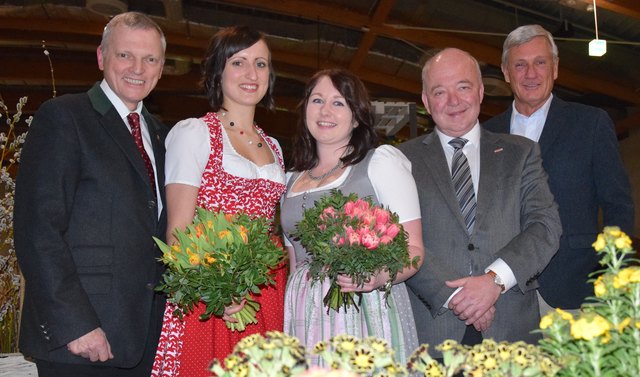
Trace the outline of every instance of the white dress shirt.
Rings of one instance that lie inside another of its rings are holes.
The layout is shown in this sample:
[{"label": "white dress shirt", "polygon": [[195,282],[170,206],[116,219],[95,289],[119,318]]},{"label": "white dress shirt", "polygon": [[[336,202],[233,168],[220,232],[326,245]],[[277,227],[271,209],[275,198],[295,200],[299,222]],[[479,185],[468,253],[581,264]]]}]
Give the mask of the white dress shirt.
[{"label": "white dress shirt", "polygon": [[[462,150],[468,162],[472,178],[475,194],[477,199],[480,168],[480,124],[477,122],[471,130],[461,137],[468,140]],[[518,283],[511,269],[506,262],[500,258],[498,258],[485,269],[485,273],[492,269],[502,280],[505,287],[503,294]],[[443,133],[436,127],[436,132],[438,136],[444,152],[447,162],[449,171],[451,171],[452,160],[455,149],[448,142],[454,138]],[[448,307],[449,300],[463,288],[461,287],[454,291],[442,307]]]},{"label": "white dress shirt", "polygon": [[515,106],[515,100],[512,105],[512,110],[510,132],[512,134],[523,136],[533,141],[538,142],[544,127],[552,99],[553,99],[552,93],[542,106],[528,117],[518,112]]},{"label": "white dress shirt", "polygon": [[138,113],[140,120],[142,140],[144,148],[148,155],[154,170],[154,174],[156,190],[158,217],[161,213],[163,208],[158,180],[158,175],[149,131],[145,120],[141,113],[143,102],[139,102],[136,109],[133,111],[129,110],[124,103],[109,86],[104,78],[100,85],[100,86],[103,91],[115,108],[129,131],[131,133],[131,128],[128,122],[127,116],[131,113],[134,112]]}]

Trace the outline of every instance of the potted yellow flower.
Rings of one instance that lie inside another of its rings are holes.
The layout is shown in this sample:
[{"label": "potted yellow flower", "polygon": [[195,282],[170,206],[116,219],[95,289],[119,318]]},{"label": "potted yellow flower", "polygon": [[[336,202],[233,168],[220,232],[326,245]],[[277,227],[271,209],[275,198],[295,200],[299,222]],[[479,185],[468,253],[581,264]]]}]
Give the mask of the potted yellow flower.
[{"label": "potted yellow flower", "polygon": [[593,244],[595,251],[602,255],[600,263],[606,270],[594,280],[595,296],[592,301],[583,305],[578,317],[559,309],[544,316],[541,321],[540,327],[545,337],[540,344],[543,349],[555,356],[563,365],[557,376],[631,376],[635,377],[640,375],[640,267],[631,263],[636,261],[631,257],[634,253],[630,238],[617,227],[606,227]]}]

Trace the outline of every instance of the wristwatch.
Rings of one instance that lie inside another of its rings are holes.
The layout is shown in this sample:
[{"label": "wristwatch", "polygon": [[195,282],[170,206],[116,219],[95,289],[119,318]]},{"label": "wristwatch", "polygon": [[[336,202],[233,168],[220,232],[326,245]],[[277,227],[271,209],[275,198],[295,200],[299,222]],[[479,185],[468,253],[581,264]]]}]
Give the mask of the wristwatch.
[{"label": "wristwatch", "polygon": [[501,292],[504,292],[505,290],[505,286],[503,281],[494,271],[490,270],[488,270],[487,273],[488,274],[493,277],[494,281],[495,284],[501,288]]}]

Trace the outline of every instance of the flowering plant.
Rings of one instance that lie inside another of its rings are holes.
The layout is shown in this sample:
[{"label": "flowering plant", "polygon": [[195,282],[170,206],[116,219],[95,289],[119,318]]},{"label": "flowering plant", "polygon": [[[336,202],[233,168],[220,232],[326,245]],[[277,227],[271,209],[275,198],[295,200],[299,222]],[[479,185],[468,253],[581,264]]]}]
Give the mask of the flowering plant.
[{"label": "flowering plant", "polygon": [[564,366],[559,372],[557,376],[640,376],[640,267],[636,265],[628,266],[631,262],[638,262],[629,256],[634,254],[631,244],[631,239],[617,227],[605,227],[593,245],[597,253],[602,255],[600,264],[605,267],[604,273],[593,280],[595,296],[591,302],[583,304],[579,315],[575,316],[568,312],[558,309],[545,315],[541,320],[540,327],[545,336],[541,343],[541,347],[558,358]]},{"label": "flowering plant", "polygon": [[[378,271],[385,269],[389,272],[389,282],[395,280],[397,274],[404,268],[412,265],[417,267],[418,257],[410,261],[407,243],[407,234],[399,223],[397,214],[375,204],[368,198],[359,198],[354,192],[346,196],[338,189],[316,201],[314,207],[304,210],[303,218],[296,226],[295,236],[299,237],[301,243],[312,256],[309,267],[309,275],[315,282],[328,278],[332,283],[323,301],[328,308],[338,311],[342,307],[347,308],[353,305],[357,308],[353,292],[343,293],[336,282],[338,274],[350,276],[356,284],[363,285]],[[384,287],[386,299],[390,292],[390,283]]]},{"label": "flowering plant", "polygon": [[482,343],[472,346],[461,345],[452,340],[447,340],[435,348],[442,352],[444,365],[431,357],[428,352],[428,345],[421,345],[410,357],[407,363],[408,372],[424,375],[426,377],[450,377],[459,373],[468,377],[484,376],[489,377],[517,377],[522,376],[533,377],[554,376],[560,367],[557,361],[538,347],[521,341],[512,343],[506,342],[497,343],[491,339],[484,339]]},{"label": "flowering plant", "polygon": [[[21,151],[28,131],[21,132],[17,130],[22,114],[22,110],[27,102],[28,97],[21,97],[16,106],[16,113],[11,116],[4,102],[0,97],[0,118],[4,115],[6,119],[7,131],[0,132],[0,335],[0,352],[13,352],[17,350],[17,338],[19,322],[21,277],[14,248],[13,237],[13,213],[15,186],[14,175],[15,165],[19,163]],[[24,122],[28,128],[33,117],[29,116]]]},{"label": "flowering plant", "polygon": [[297,377],[357,377],[360,375],[344,370],[331,370],[317,367],[313,367],[301,374]]},{"label": "flowering plant", "polygon": [[[21,152],[33,117],[30,116],[24,120],[25,127],[19,125],[28,96],[20,97],[16,105],[16,111],[12,117],[1,95],[0,96],[0,120],[4,114],[7,127],[7,132],[0,132],[0,353],[18,352],[18,345],[17,338],[21,314],[21,303],[24,286],[14,247],[13,230],[13,217],[15,189],[15,174],[20,161]],[[56,97],[56,91],[53,64],[43,39],[42,47],[49,64],[52,83],[52,96]],[[23,129],[22,133],[19,128]]]},{"label": "flowering plant", "polygon": [[203,321],[213,315],[222,316],[226,306],[245,300],[244,308],[233,316],[238,323],[226,322],[228,329],[243,331],[248,323],[257,323],[256,314],[260,306],[250,295],[259,293],[262,286],[274,283],[271,271],[283,261],[284,255],[281,242],[278,238],[270,234],[270,222],[263,218],[252,218],[242,213],[231,215],[198,208],[194,222],[188,226],[185,231],[175,230],[176,243],[171,246],[154,237],[163,254],[161,260],[168,268],[163,277],[163,282],[157,289],[169,294],[168,301],[178,306],[174,314],[181,316],[192,311],[200,301],[206,304],[206,312],[200,316]]},{"label": "flowering plant", "polygon": [[269,331],[265,335],[255,334],[249,335],[238,342],[234,348],[233,352],[222,361],[215,359],[209,369],[217,377],[235,377],[240,376],[281,377],[299,375],[307,369],[307,364],[304,347],[300,344],[297,338],[278,332]]},{"label": "flowering plant", "polygon": [[403,365],[397,362],[394,357],[394,352],[389,346],[387,341],[373,337],[368,337],[363,339],[359,339],[350,335],[338,335],[327,341],[322,341],[317,343],[314,347],[312,353],[319,356],[321,360],[333,370],[340,370],[350,372],[360,376],[406,376],[406,370]]}]

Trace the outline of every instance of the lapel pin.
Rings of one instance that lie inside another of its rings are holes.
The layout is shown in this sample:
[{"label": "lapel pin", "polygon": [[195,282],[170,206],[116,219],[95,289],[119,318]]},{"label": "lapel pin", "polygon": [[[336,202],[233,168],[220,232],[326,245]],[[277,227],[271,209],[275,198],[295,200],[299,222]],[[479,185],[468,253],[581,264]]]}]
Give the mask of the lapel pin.
[{"label": "lapel pin", "polygon": [[503,151],[503,149],[501,146],[500,148],[496,148],[494,151],[494,153],[499,153]]}]

